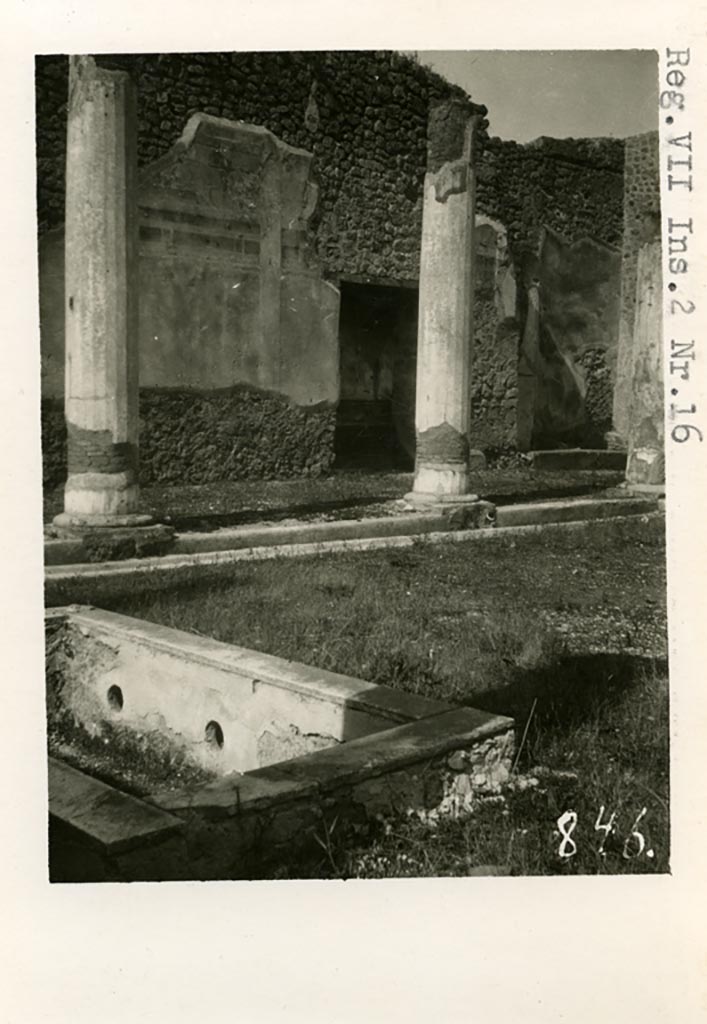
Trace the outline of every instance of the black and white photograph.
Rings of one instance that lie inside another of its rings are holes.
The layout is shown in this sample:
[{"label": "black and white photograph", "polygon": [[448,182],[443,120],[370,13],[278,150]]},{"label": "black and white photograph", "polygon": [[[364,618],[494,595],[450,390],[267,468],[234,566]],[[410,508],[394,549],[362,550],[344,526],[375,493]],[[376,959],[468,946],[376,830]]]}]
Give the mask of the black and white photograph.
[{"label": "black and white photograph", "polygon": [[[654,51],[527,53],[329,51],[39,56],[36,65],[37,145],[51,877],[56,882],[666,872],[670,863],[660,203],[658,144],[658,54]],[[609,82],[636,96],[618,111],[600,103]],[[513,110],[518,89],[533,84],[532,119]],[[501,118],[517,124],[521,139],[494,134],[494,102]],[[592,135],[566,137],[567,126],[585,124]],[[564,68],[567,84],[562,96],[551,88]]]},{"label": "black and white photograph", "polygon": [[[430,961],[424,999],[410,1013],[392,1003],[323,1010],[298,1000],[261,1015],[246,1000],[240,1020],[469,1020],[476,986],[485,999],[479,1022],[610,1019],[610,994],[577,991],[579,948],[600,961],[591,986],[618,986],[617,1020],[704,1020],[693,920],[680,931],[702,854],[698,764],[707,718],[698,659],[705,543],[697,530],[706,498],[701,313],[705,300],[703,169],[704,55],[689,2],[671,38],[640,24],[594,39],[548,18],[546,31],[473,33],[478,4],[458,32],[384,31],[286,34],[281,3],[282,27],[237,33],[252,5],[218,6],[224,30],[170,32],[169,18],[144,33],[126,17],[74,33],[75,11],[22,45],[19,83],[26,174],[7,224],[23,223],[15,265],[8,247],[6,306],[27,287],[23,363],[3,382],[9,444],[8,489],[23,495],[29,560],[23,560],[18,527],[6,528],[9,725],[17,743],[8,778],[32,771],[31,796],[10,788],[7,821],[36,820],[37,831],[10,840],[30,852],[33,880],[17,954],[25,979],[48,966],[26,959],[30,932],[93,934],[78,922],[101,919],[131,947],[125,962],[157,965],[153,927],[176,942],[184,899],[213,953],[200,1015],[197,1002],[105,991],[105,1020],[231,1020],[217,997],[213,954],[244,966],[225,936],[265,935],[281,953],[257,959],[274,984],[288,941],[300,957],[312,929],[339,965],[351,945],[375,962],[387,914],[409,923],[387,938],[412,977],[425,970],[425,933],[437,960],[450,947],[466,968]],[[11,997],[7,1022],[88,1020],[90,999],[75,977],[55,1004],[24,1017]],[[488,992],[503,986],[503,934],[525,965],[501,1007]],[[559,948],[569,1003],[541,960],[539,930]],[[88,988],[123,968],[121,946],[106,939],[106,960]],[[185,946],[162,961],[175,977],[191,962]],[[198,12],[176,3],[175,25]]]}]

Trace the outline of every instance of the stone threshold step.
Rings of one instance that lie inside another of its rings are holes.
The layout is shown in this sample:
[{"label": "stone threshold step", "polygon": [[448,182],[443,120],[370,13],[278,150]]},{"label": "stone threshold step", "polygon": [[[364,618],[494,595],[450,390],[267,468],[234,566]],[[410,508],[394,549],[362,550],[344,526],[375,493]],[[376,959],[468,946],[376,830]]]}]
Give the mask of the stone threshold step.
[{"label": "stone threshold step", "polygon": [[592,470],[607,470],[626,471],[627,453],[621,450],[589,449],[569,449],[530,451],[527,456],[528,461],[535,470],[549,472]]},{"label": "stone threshold step", "polygon": [[656,511],[658,507],[656,497],[627,497],[575,498],[544,502],[522,503],[498,507],[496,511],[496,528],[502,527],[536,525],[575,521],[587,521],[611,517],[636,515]]}]

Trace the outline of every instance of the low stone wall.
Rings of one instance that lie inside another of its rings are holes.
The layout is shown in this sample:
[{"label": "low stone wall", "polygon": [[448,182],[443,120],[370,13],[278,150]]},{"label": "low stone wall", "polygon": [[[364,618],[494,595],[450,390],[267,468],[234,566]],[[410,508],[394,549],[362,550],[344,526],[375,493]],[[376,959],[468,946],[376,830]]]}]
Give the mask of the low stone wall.
[{"label": "low stone wall", "polygon": [[[514,746],[512,720],[468,709],[457,710],[242,775],[230,777],[188,792],[152,794],[146,803],[126,796],[54,762],[50,767],[50,873],[53,881],[124,881],[258,879],[286,864],[291,872],[321,856],[321,840],[331,828],[360,842],[370,828],[396,814],[415,814],[426,820],[457,818],[473,813],[480,799],[500,793],[511,774]],[[97,807],[98,826],[111,837],[107,842],[97,831],[84,807],[77,807],[71,790],[79,790],[85,804],[88,795]],[[134,836],[136,823],[152,827],[154,835]],[[106,831],[106,804],[112,804],[112,818]],[[71,819],[79,817],[80,831],[71,828]]]},{"label": "low stone wall", "polygon": [[48,649],[52,652],[47,662],[48,704],[61,707],[60,715],[69,715],[90,735],[100,734],[103,728],[162,741],[216,776],[248,772],[450,710],[449,705],[292,661],[106,611],[76,607],[47,612]]},{"label": "low stone wall", "polygon": [[[317,834],[323,827],[365,829],[376,820],[398,812],[434,818],[472,813],[480,796],[499,792],[510,777],[514,747],[513,720],[469,707],[453,708],[448,704],[101,610],[74,606],[47,613],[47,705],[50,710],[49,806],[51,827],[50,872],[53,880],[76,881],[243,878],[257,877],[280,863],[295,864],[317,847]],[[66,763],[65,758],[82,756],[75,732],[61,732],[67,717],[93,738],[115,743],[117,731],[139,738],[143,773],[137,796],[122,792],[125,748],[116,768],[102,760],[102,782]],[[162,790],[149,767],[150,751],[164,743],[183,754],[207,776],[178,786],[171,772]]]},{"label": "low stone wall", "polygon": [[[373,737],[357,752],[358,740],[338,748],[362,760],[358,778],[312,780],[295,774],[309,762],[314,773],[318,772],[317,753],[180,795],[154,794],[147,803],[126,796],[55,761],[50,767],[50,877],[53,882],[73,882],[255,879],[269,876],[284,865],[291,871],[321,858],[321,840],[329,829],[360,843],[370,829],[394,814],[411,813],[430,821],[472,814],[480,798],[498,794],[510,777],[515,742],[509,719],[498,718],[490,735],[464,736],[466,710],[440,716],[450,731],[446,741],[429,743],[424,722]],[[96,835],[85,803],[87,794],[100,806],[97,823],[105,829],[106,803],[111,804],[110,843]],[[401,764],[394,742],[405,729],[420,746],[418,755]],[[71,789],[78,790],[84,802],[80,815],[80,832],[65,819],[67,804],[74,813]],[[133,837],[129,826],[151,813],[156,819],[153,835]],[[364,766],[365,754],[375,755],[377,747],[381,762],[370,767]],[[384,749],[387,739],[394,749]]]},{"label": "low stone wall", "polygon": [[191,389],[140,390],[140,478],[142,483],[200,483],[228,479],[264,478],[270,479],[306,476],[316,477],[331,470],[334,458],[335,405],[327,403],[302,408],[279,395],[244,386],[202,393]]},{"label": "low stone wall", "polygon": [[[194,484],[225,480],[315,477],[328,473],[333,466],[336,407],[332,402],[303,408],[276,394],[245,386],[206,392],[189,389],[140,389],[140,420],[139,479],[142,484]],[[43,484],[46,489],[52,489],[65,482],[67,467],[66,431],[62,401],[54,399],[42,401]]]},{"label": "low stone wall", "polygon": [[371,826],[396,814],[415,814],[425,819],[458,818],[474,812],[480,798],[499,793],[510,777],[514,746],[511,719],[493,718],[471,709],[458,709],[442,715],[321,752],[259,770],[234,783],[213,786],[187,807],[183,797],[153,797],[158,806],[184,819],[182,862],[189,865],[190,877],[207,879],[256,878],[277,869],[278,864],[306,863],[309,858],[321,856],[320,840],[330,828],[361,841]]}]

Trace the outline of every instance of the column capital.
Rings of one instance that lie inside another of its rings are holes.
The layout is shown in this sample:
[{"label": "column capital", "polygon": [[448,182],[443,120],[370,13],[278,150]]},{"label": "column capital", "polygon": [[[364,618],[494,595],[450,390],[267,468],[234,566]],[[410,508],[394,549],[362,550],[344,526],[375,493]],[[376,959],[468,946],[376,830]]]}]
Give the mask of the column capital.
[{"label": "column capital", "polygon": [[460,98],[451,98],[430,107],[427,130],[427,173],[435,174],[448,164],[455,164],[461,162],[468,165],[472,162],[474,154],[474,136],[482,119],[481,115],[473,104]]}]

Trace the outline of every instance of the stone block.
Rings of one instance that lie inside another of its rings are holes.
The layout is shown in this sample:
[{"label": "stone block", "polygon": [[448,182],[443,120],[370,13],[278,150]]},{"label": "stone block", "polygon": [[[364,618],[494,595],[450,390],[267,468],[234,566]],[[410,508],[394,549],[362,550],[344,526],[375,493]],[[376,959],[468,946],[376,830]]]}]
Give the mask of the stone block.
[{"label": "stone block", "polygon": [[496,507],[489,501],[476,501],[468,504],[450,507],[446,515],[451,530],[485,529],[492,528],[496,522]]}]

